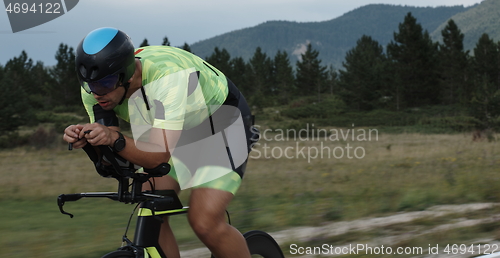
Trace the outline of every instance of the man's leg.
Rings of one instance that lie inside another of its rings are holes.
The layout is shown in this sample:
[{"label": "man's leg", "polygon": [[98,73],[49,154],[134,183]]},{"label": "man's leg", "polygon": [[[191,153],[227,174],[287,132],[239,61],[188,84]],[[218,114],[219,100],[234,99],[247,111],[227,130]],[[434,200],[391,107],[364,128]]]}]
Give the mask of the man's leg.
[{"label": "man's leg", "polygon": [[[169,224],[169,217],[165,216],[161,225],[160,233],[158,241],[161,247],[165,254],[169,258],[180,258],[179,249],[175,237],[171,228]],[[179,184],[171,177],[167,175],[160,178],[155,178],[150,180],[156,190],[163,190],[172,189],[179,193],[180,189]],[[147,181],[143,186],[143,190],[151,190],[151,184]]]},{"label": "man's leg", "polygon": [[234,196],[229,192],[221,190],[206,188],[197,188],[192,190],[190,197],[190,209],[188,213],[189,222],[195,233],[217,258],[251,258],[245,239],[240,232],[226,222],[226,215],[225,211],[229,203]]}]

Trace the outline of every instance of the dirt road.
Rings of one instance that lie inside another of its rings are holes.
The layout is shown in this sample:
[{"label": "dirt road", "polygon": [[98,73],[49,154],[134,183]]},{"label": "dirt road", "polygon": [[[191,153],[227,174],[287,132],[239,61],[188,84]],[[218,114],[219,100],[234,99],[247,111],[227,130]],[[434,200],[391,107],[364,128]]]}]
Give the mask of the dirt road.
[{"label": "dirt road", "polygon": [[[431,228],[416,229],[411,232],[407,232],[384,236],[380,236],[368,241],[348,243],[341,246],[336,246],[330,245],[328,251],[318,253],[314,253],[313,247],[300,246],[299,243],[304,243],[314,239],[325,239],[345,234],[350,232],[363,231],[367,231],[379,228],[385,228],[389,226],[405,223],[410,223],[415,220],[441,217],[453,214],[460,214],[492,208],[496,206],[500,206],[498,203],[474,203],[476,204],[448,205],[435,206],[423,211],[405,212],[383,217],[370,218],[366,218],[350,221],[334,222],[317,227],[299,227],[270,233],[281,246],[298,243],[285,252],[285,257],[304,258],[329,257],[338,256],[335,251],[342,251],[354,250],[354,247],[371,247],[373,252],[377,252],[384,251],[382,247],[388,248],[399,242],[420,236],[454,228],[467,227],[491,222],[500,221],[500,214],[484,218],[472,219],[458,218],[451,220],[447,223],[438,225]],[[437,258],[446,257],[461,258],[477,256],[478,255],[462,254],[458,251],[455,255],[450,252],[444,253],[444,247],[429,249],[436,246],[429,246],[422,249],[422,253],[418,250],[410,250],[414,253],[413,257],[430,258]],[[210,252],[205,248],[200,248],[181,252],[181,257],[186,258],[210,257]],[[492,239],[478,239],[469,244],[481,243],[476,247],[484,249],[484,244],[496,245],[500,246],[500,243],[496,242]],[[324,246],[320,246],[316,248],[321,248]]]}]

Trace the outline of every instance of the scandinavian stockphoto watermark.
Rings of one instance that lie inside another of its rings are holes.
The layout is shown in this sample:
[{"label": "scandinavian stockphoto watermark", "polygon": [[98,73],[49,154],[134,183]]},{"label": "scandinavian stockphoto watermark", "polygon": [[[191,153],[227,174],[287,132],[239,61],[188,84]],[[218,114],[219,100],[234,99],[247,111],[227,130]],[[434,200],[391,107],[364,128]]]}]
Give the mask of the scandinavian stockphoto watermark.
[{"label": "scandinavian stockphoto watermark", "polygon": [[266,159],[306,159],[309,164],[312,160],[322,159],[363,159],[366,155],[366,150],[362,143],[367,142],[378,141],[379,137],[379,133],[377,129],[355,128],[354,124],[349,128],[334,128],[332,129],[316,128],[314,124],[305,124],[301,129],[268,129],[262,130],[260,126],[256,125],[253,133],[259,134],[260,141],[254,142],[252,151],[249,157],[253,159],[265,158]]},{"label": "scandinavian stockphoto watermark", "polygon": [[40,25],[55,19],[63,15],[73,9],[78,4],[79,0],[4,0],[5,10],[8,16],[12,31],[14,33],[29,29]]}]

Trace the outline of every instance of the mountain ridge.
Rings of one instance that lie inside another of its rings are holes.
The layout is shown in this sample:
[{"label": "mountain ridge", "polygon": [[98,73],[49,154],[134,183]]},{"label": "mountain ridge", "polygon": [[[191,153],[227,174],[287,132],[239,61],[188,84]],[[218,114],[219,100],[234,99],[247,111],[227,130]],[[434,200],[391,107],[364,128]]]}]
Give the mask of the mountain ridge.
[{"label": "mountain ridge", "polygon": [[[490,37],[496,40],[500,40],[500,1],[490,0],[485,0],[478,5],[464,12],[455,15],[451,17],[464,34],[464,48],[468,50],[472,50],[483,33],[488,33]],[[441,31],[446,27],[446,23],[439,26],[435,31],[431,33],[432,38],[437,41],[441,40]]]},{"label": "mountain ridge", "polygon": [[323,61],[322,65],[332,65],[336,68],[340,68],[346,52],[354,47],[361,36],[368,35],[385,47],[393,39],[393,35],[398,29],[398,25],[403,22],[405,16],[410,12],[422,26],[426,30],[430,33],[436,30],[440,26],[448,21],[451,17],[477,7],[477,5],[466,7],[462,6],[440,7],[418,7],[382,4],[370,4],[355,9],[333,19],[317,22],[267,21],[252,27],[240,29],[223,34],[195,43],[191,47],[192,51],[203,58],[210,56],[216,47],[227,50],[233,58],[238,56],[248,61],[253,55],[257,47],[261,47],[262,51],[272,58],[278,50],[285,51],[289,54],[291,63],[295,64],[308,42],[320,53],[319,58]]}]

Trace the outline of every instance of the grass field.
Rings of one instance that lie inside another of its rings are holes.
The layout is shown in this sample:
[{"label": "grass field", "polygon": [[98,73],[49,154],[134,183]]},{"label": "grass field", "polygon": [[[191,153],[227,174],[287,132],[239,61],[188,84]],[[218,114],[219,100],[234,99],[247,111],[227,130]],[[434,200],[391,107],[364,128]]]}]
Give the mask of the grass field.
[{"label": "grass field", "polygon": [[[344,137],[350,127],[341,132],[330,131],[329,137],[284,137],[278,129],[268,130],[252,153],[243,183],[229,210],[233,224],[242,231],[253,229],[273,231],[296,226],[311,225],[318,226],[330,221],[342,221],[408,211],[422,210],[434,205],[500,201],[500,150],[497,143],[485,141],[473,142],[471,134],[386,134],[379,132],[370,139],[360,131],[369,129],[356,128],[356,138]],[[39,257],[84,258],[97,257],[118,247],[133,206],[117,203],[107,200],[83,200],[65,205],[67,210],[75,214],[73,219],[59,213],[56,203],[57,196],[62,193],[101,191],[115,191],[116,184],[113,179],[100,178],[82,151],[67,151],[64,145],[45,150],[33,150],[26,148],[0,151],[0,207],[3,216],[0,222],[0,257]],[[183,248],[189,248],[200,245],[191,232],[183,215],[173,219],[174,230]],[[181,194],[181,199],[186,202],[189,191]],[[128,236],[133,235],[133,228]]]}]

